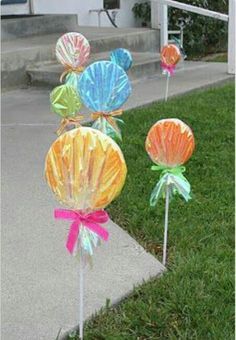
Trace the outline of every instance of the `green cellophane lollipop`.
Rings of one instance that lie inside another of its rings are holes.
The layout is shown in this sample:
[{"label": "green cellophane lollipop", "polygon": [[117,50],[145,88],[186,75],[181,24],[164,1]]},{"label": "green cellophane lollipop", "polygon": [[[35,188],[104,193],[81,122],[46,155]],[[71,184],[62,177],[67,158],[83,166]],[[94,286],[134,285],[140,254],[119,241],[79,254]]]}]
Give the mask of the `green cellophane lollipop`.
[{"label": "green cellophane lollipop", "polygon": [[61,124],[58,130],[56,131],[59,136],[65,130],[68,125],[73,125],[77,126],[81,124],[80,123],[82,116],[77,114],[81,107],[81,102],[77,92],[72,86],[67,84],[63,84],[63,85],[55,87],[51,93],[50,96],[51,107],[51,111],[59,115],[62,119]]}]

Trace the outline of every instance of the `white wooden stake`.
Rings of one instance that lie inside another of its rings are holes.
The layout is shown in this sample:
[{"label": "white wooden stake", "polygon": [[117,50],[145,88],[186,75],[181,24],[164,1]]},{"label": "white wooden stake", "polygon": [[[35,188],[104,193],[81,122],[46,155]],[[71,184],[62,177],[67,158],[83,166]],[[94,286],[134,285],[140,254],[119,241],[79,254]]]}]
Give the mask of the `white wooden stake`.
[{"label": "white wooden stake", "polygon": [[165,211],[165,220],[164,233],[164,237],[163,254],[163,260],[162,262],[164,266],[166,265],[167,247],[168,229],[168,224],[169,206],[169,188],[167,185],[166,190],[166,194]]},{"label": "white wooden stake", "polygon": [[79,277],[80,283],[80,310],[79,327],[79,332],[80,340],[83,340],[83,313],[84,315],[83,306],[84,301],[83,295],[84,285],[84,281],[83,274],[84,276],[83,269],[83,259],[82,248],[81,251],[79,265],[79,273],[80,279]]},{"label": "white wooden stake", "polygon": [[168,72],[167,74],[166,88],[165,97],[165,103],[167,101],[168,97],[169,82],[169,81],[170,76]]}]

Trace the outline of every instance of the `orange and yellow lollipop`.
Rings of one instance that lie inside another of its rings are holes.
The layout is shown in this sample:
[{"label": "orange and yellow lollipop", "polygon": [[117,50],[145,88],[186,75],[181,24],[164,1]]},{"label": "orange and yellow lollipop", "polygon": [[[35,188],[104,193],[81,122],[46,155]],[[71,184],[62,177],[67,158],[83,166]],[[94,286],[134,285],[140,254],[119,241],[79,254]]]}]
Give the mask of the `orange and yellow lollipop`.
[{"label": "orange and yellow lollipop", "polygon": [[102,209],[108,205],[120,193],[125,181],[127,170],[125,161],[122,153],[118,145],[108,136],[97,130],[86,127],[82,127],[63,133],[51,146],[46,157],[45,168],[45,176],[48,184],[54,194],[59,201],[72,210],[55,209],[55,218],[69,219],[73,221],[68,237],[67,244],[67,248],[71,254],[77,251],[77,242],[81,248],[91,256],[93,253],[93,246],[96,246],[99,238],[106,240],[109,233],[98,224],[108,221],[107,214]]},{"label": "orange and yellow lollipop", "polygon": [[80,127],[80,128],[69,131],[60,136],[52,145],[46,157],[45,172],[47,182],[58,200],[70,208],[81,210],[91,211],[103,208],[109,204],[120,192],[124,184],[127,170],[123,155],[117,144],[109,137],[97,130],[86,127]]}]

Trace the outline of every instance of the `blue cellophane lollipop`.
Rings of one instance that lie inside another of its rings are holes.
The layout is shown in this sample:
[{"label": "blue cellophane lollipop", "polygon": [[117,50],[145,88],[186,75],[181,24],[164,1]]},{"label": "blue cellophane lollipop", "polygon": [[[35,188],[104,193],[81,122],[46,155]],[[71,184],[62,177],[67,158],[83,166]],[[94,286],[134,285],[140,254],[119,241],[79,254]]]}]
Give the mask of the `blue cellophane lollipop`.
[{"label": "blue cellophane lollipop", "polygon": [[114,50],[110,53],[110,60],[121,67],[126,71],[127,71],[131,68],[133,60],[131,54],[127,49],[119,48]]},{"label": "blue cellophane lollipop", "polygon": [[98,61],[87,67],[80,77],[78,90],[81,98],[85,106],[89,108],[93,112],[92,116],[94,120],[92,127],[101,131],[117,141],[121,141],[121,133],[117,123],[122,122],[123,121],[115,117],[122,114],[121,106],[123,105],[128,98],[131,92],[131,86],[126,72],[119,66],[109,61]]}]

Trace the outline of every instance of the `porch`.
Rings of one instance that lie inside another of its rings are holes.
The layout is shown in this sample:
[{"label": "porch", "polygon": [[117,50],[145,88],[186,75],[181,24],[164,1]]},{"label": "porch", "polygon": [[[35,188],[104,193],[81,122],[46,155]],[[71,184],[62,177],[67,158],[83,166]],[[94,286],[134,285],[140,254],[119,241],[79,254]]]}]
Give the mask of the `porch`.
[{"label": "porch", "polygon": [[[59,84],[59,76],[62,71],[61,67],[56,61],[54,52],[57,39],[65,32],[72,31],[78,31],[85,35],[89,40],[91,47],[91,54],[90,63],[97,60],[105,59],[109,59],[110,50],[120,47],[129,49],[133,55],[134,62],[129,75],[131,79],[134,83],[143,82],[147,82],[151,79],[156,79],[158,85],[162,78],[160,67],[160,29],[139,28],[89,27],[77,26],[77,19],[75,15],[49,15],[27,18],[22,18],[2,20],[2,56],[1,60],[2,66],[2,90],[14,87],[30,86],[53,86]],[[183,61],[178,66],[178,75],[182,74],[187,79],[192,79],[194,86],[198,88],[198,83],[197,79],[200,77],[199,66],[202,73],[203,79],[199,82],[200,86],[213,83],[225,72],[224,79],[228,79],[227,70],[226,65],[221,63],[217,65],[213,63],[198,63]],[[172,83],[174,84],[178,78],[174,76]],[[196,79],[192,76],[196,73]],[[209,73],[209,77],[203,77]]]}]

